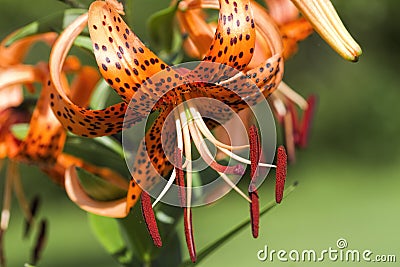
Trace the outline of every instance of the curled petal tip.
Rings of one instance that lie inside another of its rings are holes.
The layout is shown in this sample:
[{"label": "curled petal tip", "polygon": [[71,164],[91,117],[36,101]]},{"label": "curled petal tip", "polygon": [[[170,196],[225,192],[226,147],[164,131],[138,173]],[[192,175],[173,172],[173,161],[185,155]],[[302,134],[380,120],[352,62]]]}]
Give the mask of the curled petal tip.
[{"label": "curled petal tip", "polygon": [[292,1],[306,18],[310,21],[314,28],[325,41],[340,55],[345,59],[353,62],[357,62],[362,53],[362,51],[360,47],[347,30],[343,24],[331,2],[328,0],[292,0]]}]

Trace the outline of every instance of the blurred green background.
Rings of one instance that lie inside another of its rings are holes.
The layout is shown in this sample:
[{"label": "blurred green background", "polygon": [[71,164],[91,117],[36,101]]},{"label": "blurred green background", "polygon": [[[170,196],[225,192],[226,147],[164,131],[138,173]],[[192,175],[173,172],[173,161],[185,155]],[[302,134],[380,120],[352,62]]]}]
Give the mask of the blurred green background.
[{"label": "blurred green background", "polygon": [[[318,251],[331,247],[336,248],[336,242],[340,237],[347,240],[349,249],[370,250],[377,254],[395,254],[400,263],[400,195],[400,122],[400,79],[399,75],[400,49],[400,2],[396,0],[339,0],[333,1],[347,27],[361,45],[364,53],[357,64],[349,63],[339,57],[315,34],[300,45],[299,53],[287,63],[285,81],[304,95],[315,93],[320,97],[309,146],[298,153],[297,163],[289,167],[288,183],[299,181],[299,187],[278,207],[261,219],[260,237],[255,240],[251,237],[250,226],[205,260],[198,266],[323,266],[361,266],[360,263],[332,262],[327,260],[321,263],[271,262],[261,262],[257,260],[257,251],[263,248],[293,250],[314,249]],[[48,218],[50,226],[48,243],[39,266],[117,266],[95,239],[88,226],[85,213],[68,200],[63,190],[53,184],[35,168],[27,167],[23,172],[23,180],[29,197],[39,193],[44,201],[40,216]],[[243,220],[248,217],[248,204],[232,194],[212,206],[196,208],[193,214],[196,244],[199,250]],[[0,38],[28,23],[67,6],[55,0],[20,1],[0,0]],[[9,230],[5,238],[5,250],[10,266],[22,266],[28,259],[32,240],[22,240],[23,220],[19,208],[14,204]],[[145,19],[155,11],[167,6],[168,1],[150,0],[134,1],[134,31],[146,41]],[[273,198],[273,176],[270,176],[260,193],[261,203],[266,203]],[[372,266],[397,266],[398,263],[368,263]],[[4,172],[0,185],[3,189]]]}]

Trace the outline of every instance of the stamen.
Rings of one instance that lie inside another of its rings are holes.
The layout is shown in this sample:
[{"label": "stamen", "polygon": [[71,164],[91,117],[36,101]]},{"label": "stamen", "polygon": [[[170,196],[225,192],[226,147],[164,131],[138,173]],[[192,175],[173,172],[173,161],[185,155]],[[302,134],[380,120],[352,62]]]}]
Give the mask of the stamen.
[{"label": "stamen", "polygon": [[172,185],[175,180],[176,176],[176,170],[174,169],[166,185],[153,203],[152,206],[153,209],[155,206],[162,198],[168,191]]},{"label": "stamen", "polygon": [[24,237],[26,237],[29,235],[31,227],[33,224],[34,218],[37,213],[38,208],[40,203],[40,199],[39,196],[35,196],[32,201],[30,207],[30,217],[28,218],[26,218],[25,224]]},{"label": "stamen", "polygon": [[237,150],[244,149],[249,147],[249,145],[233,146],[228,145],[221,142],[216,139],[210,131],[202,118],[200,113],[192,107],[190,107],[191,113],[193,116],[196,125],[203,135],[208,139],[215,145],[219,147],[231,150]]},{"label": "stamen", "polygon": [[300,137],[299,146],[304,148],[307,144],[309,133],[314,115],[316,103],[317,99],[315,95],[311,95],[307,100],[308,104],[308,108],[305,112],[303,116],[302,123],[300,131]]},{"label": "stamen", "polygon": [[[249,145],[234,146],[230,146],[219,141],[215,138],[206,125],[204,121],[201,117],[201,114],[191,105],[193,104],[187,104],[190,108],[191,113],[193,116],[195,125],[205,137],[209,140],[221,151],[231,158],[243,163],[247,164],[251,164],[250,160],[244,158],[239,156],[231,151],[229,150],[238,150],[242,149],[249,148]],[[264,163],[259,163],[259,166],[272,168],[276,167],[275,165]]]},{"label": "stamen", "polygon": [[287,83],[281,82],[278,87],[277,92],[279,92],[281,93],[293,102],[297,104],[302,110],[306,110],[308,107],[308,102],[300,95],[286,84]]},{"label": "stamen", "polygon": [[238,164],[234,166],[224,166],[216,162],[213,158],[198,129],[194,123],[193,121],[189,121],[188,124],[190,131],[192,138],[193,136],[194,143],[199,152],[201,156],[211,168],[218,172],[229,174],[239,175],[243,175],[245,171],[243,167],[239,164]]},{"label": "stamen", "polygon": [[190,208],[184,208],[184,218],[186,218],[184,221],[185,234],[186,238],[187,246],[188,244],[189,253],[191,260],[193,263],[197,261],[194,239],[192,223],[192,214]]},{"label": "stamen", "polygon": [[259,199],[257,189],[255,184],[258,177],[258,163],[260,159],[260,153],[261,155],[260,146],[260,141],[257,127],[254,125],[252,125],[249,130],[250,140],[250,153],[251,169],[250,173],[251,179],[249,187],[249,194],[251,201],[250,206],[250,210],[252,230],[252,234],[254,238],[258,238],[259,226]]},{"label": "stamen", "polygon": [[10,166],[8,166],[6,176],[6,177],[3,200],[3,206],[1,214],[0,225],[0,229],[3,231],[7,230],[9,222],[10,216],[11,198],[13,183],[13,174],[11,170]]},{"label": "stamen", "polygon": [[182,151],[178,148],[175,153],[175,161],[176,167],[175,167],[177,175],[175,176],[177,177],[176,182],[179,187],[179,196],[182,206],[184,210],[184,221],[185,237],[190,257],[192,262],[196,262],[196,252],[192,224],[192,215],[188,213],[188,209],[185,205],[186,201],[184,177],[184,173],[182,167]]},{"label": "stamen", "polygon": [[287,156],[284,146],[279,146],[277,152],[277,160],[276,177],[275,198],[277,203],[279,203],[282,201],[285,182],[286,178],[287,170]]},{"label": "stamen", "polygon": [[251,199],[250,208],[251,222],[252,230],[252,234],[254,238],[257,238],[259,233],[259,215],[260,217],[259,210],[259,199],[257,190],[255,189],[254,191],[250,192],[249,193]]},{"label": "stamen", "polygon": [[[234,159],[245,164],[250,165],[251,163],[251,161],[242,157],[239,156],[226,149],[218,147],[220,150],[229,156],[233,159]],[[258,165],[259,167],[276,168],[276,165],[272,164],[264,163],[259,162]]]},{"label": "stamen", "polygon": [[278,115],[278,119],[280,123],[281,123],[284,117],[287,113],[287,110],[284,103],[280,98],[276,96],[276,93],[278,93],[278,92],[274,92],[274,94],[271,94],[269,99],[271,99],[272,105],[274,109]]},{"label": "stamen", "polygon": [[38,236],[32,255],[32,264],[36,265],[36,264],[40,258],[41,254],[42,250],[43,251],[47,236],[47,222],[46,220],[42,220],[40,226],[40,228]]},{"label": "stamen", "polygon": [[300,139],[300,134],[299,129],[300,131],[299,121],[298,117],[299,118],[297,110],[294,104],[290,101],[288,101],[287,108],[288,108],[288,112],[291,114],[292,124],[292,128],[294,143],[297,144],[299,143]]},{"label": "stamen", "polygon": [[0,229],[0,266],[6,266],[6,262],[5,255],[4,251],[3,242],[5,231],[2,229]]},{"label": "stamen", "polygon": [[148,230],[150,235],[153,240],[155,246],[160,247],[162,246],[162,242],[158,229],[153,209],[152,210],[151,200],[150,196],[146,193],[148,192],[143,191],[141,195],[141,207],[143,216]]},{"label": "stamen", "polygon": [[260,157],[260,143],[257,126],[253,125],[252,125],[249,130],[250,140],[250,151],[251,171],[251,176],[252,182],[258,174],[258,164]]},{"label": "stamen", "polygon": [[[185,109],[184,111],[182,107],[180,114],[183,127],[183,135],[185,154],[186,158],[188,162],[186,169],[187,170],[186,175],[187,186],[186,199],[186,207],[184,207],[184,221],[185,235],[186,241],[188,248],[190,257],[192,262],[196,262],[196,251],[195,247],[193,231],[192,222],[191,203],[192,193],[192,166],[191,147],[191,143],[190,132],[188,123],[188,119],[186,116]],[[197,144],[196,140],[194,140],[194,143]]]},{"label": "stamen", "polygon": [[289,161],[293,163],[294,161],[295,163],[295,144],[294,131],[296,131],[297,130],[293,128],[293,119],[292,114],[293,113],[289,112],[284,116],[284,127],[283,127],[285,138],[285,145],[286,145],[289,157]]},{"label": "stamen", "polygon": [[33,222],[33,216],[34,216],[33,212],[36,212],[39,202],[38,197],[36,196],[31,204],[31,206],[29,205],[24,193],[23,188],[21,181],[20,173],[18,171],[18,166],[16,162],[10,162],[9,169],[10,167],[12,174],[13,172],[13,186],[16,197],[25,217],[26,225],[24,235],[26,237],[29,232],[30,226]]}]

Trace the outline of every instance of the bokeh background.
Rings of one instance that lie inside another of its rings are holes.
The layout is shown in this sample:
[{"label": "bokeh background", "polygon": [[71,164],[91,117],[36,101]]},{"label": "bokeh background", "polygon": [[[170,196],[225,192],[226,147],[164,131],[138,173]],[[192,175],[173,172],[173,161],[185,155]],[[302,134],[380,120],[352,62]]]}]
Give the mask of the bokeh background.
[{"label": "bokeh background", "polygon": [[[399,0],[335,0],[334,3],[347,27],[361,45],[364,53],[357,64],[349,63],[339,57],[315,34],[300,45],[299,53],[286,64],[285,82],[305,95],[316,93],[320,99],[308,148],[298,152],[297,162],[289,167],[288,183],[299,180],[299,186],[280,206],[261,218],[260,236],[255,241],[251,236],[250,226],[202,262],[199,266],[326,266],[361,266],[360,263],[346,263],[325,261],[321,263],[261,262],[257,260],[257,251],[267,245],[271,249],[299,250],[310,249],[321,250],[336,246],[336,242],[340,237],[347,240],[349,249],[370,250],[377,254],[395,254],[400,263],[400,195],[400,103],[400,27]],[[69,201],[62,189],[53,184],[35,168],[23,167],[23,181],[29,198],[39,193],[44,201],[39,216],[49,218],[49,237],[40,266],[118,266],[96,241],[87,223],[86,214]],[[194,209],[194,224],[196,245],[200,249],[248,217],[248,205],[234,193],[214,205]],[[10,32],[30,22],[66,7],[63,3],[53,0],[0,0],[0,39],[4,38]],[[9,229],[5,238],[5,250],[10,266],[22,266],[28,259],[32,240],[22,240],[23,224],[21,211],[14,205]],[[147,40],[145,23],[150,14],[168,5],[168,1],[152,0],[134,1],[134,30],[142,39]],[[261,203],[266,203],[273,198],[273,176],[270,176],[260,193]],[[46,51],[42,46],[29,60],[35,61],[43,56]],[[369,263],[370,266],[395,266],[399,263]],[[2,172],[0,187],[2,193],[4,177]]]}]

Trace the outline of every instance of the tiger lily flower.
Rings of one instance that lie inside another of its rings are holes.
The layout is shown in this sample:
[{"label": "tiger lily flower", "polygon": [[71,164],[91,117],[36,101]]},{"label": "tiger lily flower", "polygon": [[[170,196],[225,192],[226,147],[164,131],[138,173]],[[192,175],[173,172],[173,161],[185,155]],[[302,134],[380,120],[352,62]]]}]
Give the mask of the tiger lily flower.
[{"label": "tiger lily flower", "polygon": [[40,41],[48,44],[52,44],[56,37],[56,33],[49,33],[41,34],[24,38],[15,42],[9,46],[6,45],[10,39],[14,36],[13,32],[0,43],[0,145],[0,172],[4,166],[5,159],[9,157],[4,186],[3,203],[0,220],[0,265],[5,266],[6,259],[4,254],[2,242],[9,223],[12,194],[14,192],[27,222],[26,234],[28,233],[34,217],[36,208],[31,208],[36,206],[36,201],[31,202],[33,206],[29,205],[22,188],[20,176],[18,170],[18,162],[14,157],[19,154],[21,142],[14,136],[11,130],[14,124],[29,122],[31,115],[27,107],[23,105],[23,84],[29,89],[33,91],[33,83],[40,81],[41,77],[40,71],[34,66],[24,64],[23,61],[31,46]]},{"label": "tiger lily flower", "polygon": [[[51,81],[53,86],[51,106],[55,115],[65,128],[78,135],[92,137],[110,135],[132,126],[145,119],[150,112],[158,112],[158,116],[145,134],[136,153],[136,158],[131,169],[132,180],[129,185],[125,211],[121,211],[120,215],[125,216],[138,199],[140,194],[143,215],[155,245],[160,246],[161,242],[152,208],[161,197],[161,194],[152,205],[149,195],[140,188],[151,189],[172,172],[162,193],[166,191],[174,181],[182,188],[186,172],[186,190],[180,190],[181,205],[184,209],[185,235],[192,261],[196,260],[193,232],[191,207],[192,197],[192,140],[203,159],[213,169],[234,189],[251,203],[251,213],[253,217],[253,236],[257,234],[257,214],[258,197],[250,194],[256,190],[253,186],[249,188],[250,197],[239,190],[226,174],[242,174],[244,169],[241,165],[227,166],[218,164],[203,141],[205,137],[226,154],[244,164],[252,164],[253,168],[276,167],[280,183],[279,190],[283,190],[284,178],[286,174],[286,164],[284,149],[278,150],[279,166],[259,162],[254,155],[250,160],[240,157],[233,152],[237,148],[219,142],[213,135],[202,118],[200,109],[213,112],[213,107],[206,104],[202,107],[191,104],[189,100],[204,96],[217,99],[238,111],[247,107],[241,98],[223,87],[223,82],[237,84],[248,97],[262,93],[266,96],[276,89],[281,80],[283,68],[282,47],[277,29],[271,26],[269,49],[271,56],[252,68],[248,68],[254,53],[256,30],[251,1],[220,1],[220,14],[214,38],[198,68],[211,75],[212,71],[206,68],[207,64],[220,63],[222,69],[230,67],[258,86],[249,88],[238,78],[234,77],[213,85],[196,81],[196,72],[183,68],[173,68],[169,66],[146,47],[125,23],[120,16],[123,11],[118,2],[112,0],[92,2],[88,13],[81,16],[66,28],[54,45],[50,58]],[[101,110],[89,110],[67,96],[60,77],[62,65],[74,40],[87,25],[93,44],[94,52],[101,74],[108,83],[121,97],[122,102]],[[168,149],[163,150],[161,139],[163,126],[167,129]],[[253,145],[258,136],[253,129],[250,140]],[[163,125],[170,114],[175,122]],[[277,193],[277,201],[281,201],[281,192]],[[176,127],[176,137],[172,132]],[[174,166],[170,159],[175,159]],[[74,180],[74,175],[69,176]]]},{"label": "tiger lily flower", "polygon": [[[64,177],[66,173],[70,173],[72,166],[82,168],[101,177],[106,177],[110,184],[116,184],[126,189],[129,182],[110,169],[93,165],[79,158],[62,152],[67,135],[66,131],[53,114],[50,103],[52,97],[50,93],[52,85],[48,82],[50,78],[48,63],[40,62],[35,65],[29,65],[23,64],[23,60],[31,45],[39,41],[43,41],[50,45],[56,40],[57,34],[51,32],[27,37],[17,41],[6,47],[7,42],[11,35],[0,44],[0,56],[1,60],[0,73],[0,170],[7,157],[9,163],[6,174],[3,205],[0,224],[0,241],[2,240],[9,223],[12,192],[14,192],[21,207],[27,223],[26,233],[28,233],[34,220],[34,216],[37,209],[37,201],[35,200],[29,205],[24,193],[18,169],[19,163],[36,165],[52,179],[57,184],[64,186]],[[62,70],[63,83],[72,99],[82,105],[87,105],[90,95],[100,78],[98,72],[92,67],[82,66],[77,58],[72,56],[67,58]],[[43,85],[39,97],[33,112],[29,111],[28,105],[24,102],[22,89],[23,84],[30,90],[34,91],[33,82]],[[43,219],[40,225],[41,232],[32,256],[34,263],[38,260],[45,239],[46,223]],[[29,123],[28,135],[22,140],[17,138],[12,131],[13,126],[22,123]],[[105,209],[96,210],[96,200],[87,203],[95,213],[102,214]],[[67,84],[66,73],[76,74],[71,86]],[[5,265],[5,257],[0,246],[0,265]],[[79,190],[75,191],[79,194]]]},{"label": "tiger lily flower", "polygon": [[[298,19],[299,14],[297,10],[290,1],[271,1],[270,14],[261,6],[255,2],[251,2],[255,16],[256,32],[255,48],[254,55],[247,68],[251,68],[264,61],[271,56],[271,52],[268,45],[274,40],[279,51],[283,51],[283,56],[285,60],[293,55],[297,50],[297,43],[307,37],[312,31],[312,27],[304,18]],[[281,82],[278,86],[276,91],[271,95],[267,92],[268,100],[279,123],[283,124],[285,135],[285,139],[289,160],[293,162],[295,158],[295,146],[301,143],[305,146],[309,127],[311,121],[314,108],[314,101],[307,101],[283,82]],[[213,38],[212,26],[205,20],[205,16],[202,12],[205,8],[219,9],[219,4],[216,0],[200,1],[189,0],[179,2],[177,14],[178,24],[185,37],[185,50],[189,55],[202,56],[206,51],[205,47],[211,43]],[[298,119],[295,104],[305,112],[301,122],[297,123]],[[289,10],[289,14],[284,13],[283,10]],[[222,134],[220,127],[216,132]],[[188,43],[196,45],[187,46]],[[293,12],[293,7],[296,12]]]},{"label": "tiger lily flower", "polygon": [[[272,30],[265,29],[265,25],[269,25],[266,21],[274,21],[279,29],[283,45],[283,55],[285,60],[292,56],[297,50],[297,43],[311,34],[313,25],[316,30],[321,33],[321,27],[328,29],[336,29],[336,31],[329,30],[332,36],[321,34],[338,53],[348,59],[355,61],[361,52],[359,48],[347,32],[342,23],[338,21],[336,12],[329,1],[301,1],[279,0],[266,0],[268,7],[268,12],[262,7],[256,3],[251,2],[254,10],[257,35],[254,56],[249,66],[264,60],[270,56],[268,48],[268,35]],[[286,84],[282,82],[268,100],[279,123],[283,125],[286,145],[290,162],[295,160],[295,146],[305,147],[315,107],[316,97],[312,95],[306,100]],[[219,9],[218,1],[214,0],[188,0],[179,2],[177,14],[178,23],[181,31],[185,37],[184,44],[185,51],[191,56],[200,57],[206,50],[207,44],[211,43],[213,37],[212,24],[206,22],[203,8]],[[349,51],[344,48],[346,43],[352,43],[354,57],[349,57]],[[316,8],[324,4],[322,2],[326,3],[329,8]],[[302,110],[303,115],[300,120],[297,110]],[[306,18],[299,18],[299,10],[303,13]],[[331,40],[335,39],[336,43]]]}]

